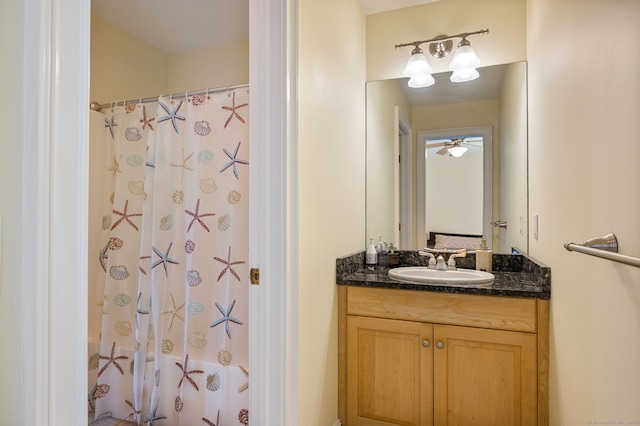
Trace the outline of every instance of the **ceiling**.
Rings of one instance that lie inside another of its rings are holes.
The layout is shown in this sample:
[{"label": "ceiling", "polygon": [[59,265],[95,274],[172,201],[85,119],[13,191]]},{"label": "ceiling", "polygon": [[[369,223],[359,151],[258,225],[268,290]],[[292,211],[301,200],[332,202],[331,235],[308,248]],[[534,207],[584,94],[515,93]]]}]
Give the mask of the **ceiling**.
[{"label": "ceiling", "polygon": [[441,0],[358,0],[365,15],[367,15],[389,11],[423,4],[436,2]]},{"label": "ceiling", "polygon": [[111,25],[167,53],[194,50],[217,45],[228,44],[249,38],[249,0],[191,0],[187,2],[163,0],[91,0],[92,13]]},{"label": "ceiling", "polygon": [[[186,2],[163,0],[91,0],[92,13],[111,25],[167,53],[173,53],[232,43],[249,39],[249,0],[190,0]],[[362,10],[366,15],[428,3],[441,0],[359,0]]]}]

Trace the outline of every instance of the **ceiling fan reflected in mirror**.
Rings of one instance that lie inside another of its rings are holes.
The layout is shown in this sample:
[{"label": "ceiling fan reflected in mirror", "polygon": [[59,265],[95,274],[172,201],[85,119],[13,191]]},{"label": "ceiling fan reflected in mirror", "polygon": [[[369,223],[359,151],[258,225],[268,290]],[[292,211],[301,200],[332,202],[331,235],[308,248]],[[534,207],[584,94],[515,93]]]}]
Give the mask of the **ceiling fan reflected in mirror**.
[{"label": "ceiling fan reflected in mirror", "polygon": [[461,137],[459,138],[426,140],[426,149],[431,150],[435,148],[441,148],[435,153],[441,155],[448,155],[456,157],[460,157],[470,149],[468,148],[478,148],[482,150],[483,137]]}]

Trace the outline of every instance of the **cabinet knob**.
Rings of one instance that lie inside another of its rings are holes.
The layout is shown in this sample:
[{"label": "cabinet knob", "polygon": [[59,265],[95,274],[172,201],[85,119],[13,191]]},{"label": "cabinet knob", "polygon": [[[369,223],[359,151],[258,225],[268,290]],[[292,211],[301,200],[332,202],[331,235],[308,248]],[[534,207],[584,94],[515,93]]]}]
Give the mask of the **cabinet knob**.
[{"label": "cabinet knob", "polygon": [[444,343],[442,342],[437,342],[437,344],[436,345],[438,349],[442,349],[444,347]]},{"label": "cabinet knob", "polygon": [[431,343],[427,340],[424,340],[423,339],[422,344],[424,347],[428,347],[430,344]]}]

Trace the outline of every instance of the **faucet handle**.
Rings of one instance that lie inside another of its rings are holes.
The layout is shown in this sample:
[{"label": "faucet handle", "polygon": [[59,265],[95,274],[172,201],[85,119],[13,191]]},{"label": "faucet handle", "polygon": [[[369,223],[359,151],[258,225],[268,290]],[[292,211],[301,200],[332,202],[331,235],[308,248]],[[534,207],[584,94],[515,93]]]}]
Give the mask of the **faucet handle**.
[{"label": "faucet handle", "polygon": [[424,256],[428,257],[428,268],[431,269],[435,269],[436,265],[436,259],[433,253],[433,252],[421,250],[417,253],[421,256]]},{"label": "faucet handle", "polygon": [[451,255],[448,260],[447,263],[448,270],[455,270],[457,269],[454,255]]},{"label": "faucet handle", "polygon": [[461,257],[466,257],[467,252],[466,249],[461,249],[456,251],[451,254],[450,258]]},{"label": "faucet handle", "polygon": [[458,257],[466,257],[467,251],[466,253],[466,249],[462,249],[461,251],[454,253],[451,254],[447,262],[447,266],[449,270],[457,270],[455,258]]}]

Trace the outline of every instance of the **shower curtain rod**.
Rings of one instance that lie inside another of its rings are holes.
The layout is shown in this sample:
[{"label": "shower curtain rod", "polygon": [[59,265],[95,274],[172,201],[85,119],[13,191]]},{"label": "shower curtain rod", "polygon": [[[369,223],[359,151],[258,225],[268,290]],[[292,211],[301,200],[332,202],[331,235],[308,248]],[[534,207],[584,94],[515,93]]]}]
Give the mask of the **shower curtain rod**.
[{"label": "shower curtain rod", "polygon": [[[249,84],[240,84],[242,85],[226,86],[210,89],[206,89],[195,91],[187,91],[182,93],[165,95],[159,95],[162,96],[168,96],[174,99],[181,99],[190,96],[228,91],[249,86]],[[148,103],[157,101],[159,97],[147,97],[149,98],[130,99],[132,100],[121,101],[110,103],[100,104],[92,101],[89,108],[95,111],[99,111],[104,108],[121,105],[126,106],[127,104]]]}]

